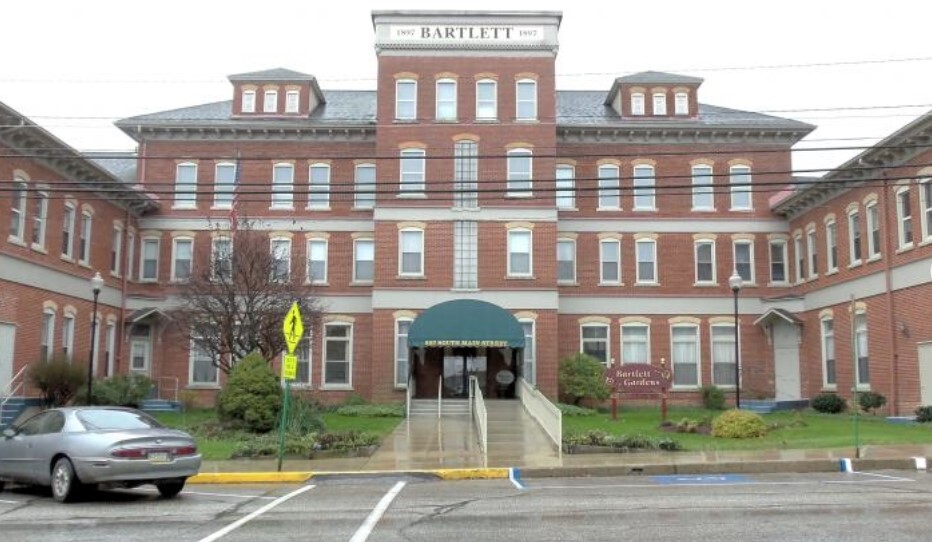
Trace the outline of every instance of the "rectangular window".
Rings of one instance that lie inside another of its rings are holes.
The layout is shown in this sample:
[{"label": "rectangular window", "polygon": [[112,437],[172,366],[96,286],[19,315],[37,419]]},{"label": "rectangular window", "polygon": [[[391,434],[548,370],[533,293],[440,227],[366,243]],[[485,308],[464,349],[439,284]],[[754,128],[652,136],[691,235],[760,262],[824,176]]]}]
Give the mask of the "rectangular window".
[{"label": "rectangular window", "polygon": [[89,265],[91,242],[92,220],[92,215],[88,212],[84,211],[82,214],[81,228],[79,242],[79,262],[86,265]]},{"label": "rectangular window", "polygon": [[632,93],[631,96],[631,111],[632,115],[639,116],[645,115],[645,98],[644,94],[640,93]]},{"label": "rectangular window", "polygon": [[605,324],[586,324],[581,327],[581,352],[594,358],[607,365],[610,359],[609,332],[609,326]]},{"label": "rectangular window", "polygon": [[770,241],[770,260],[771,282],[776,283],[784,283],[788,281],[787,268],[787,243],[783,240]]},{"label": "rectangular window", "polygon": [[657,264],[656,241],[652,240],[638,240],[636,243],[637,269],[637,283],[650,283],[652,284],[657,282]]},{"label": "rectangular window", "polygon": [[835,221],[826,223],[826,244],[827,272],[832,272],[837,271],[838,266],[837,241],[837,226]]},{"label": "rectangular window", "polygon": [[699,342],[698,325],[674,325],[671,330],[672,339],[671,362],[673,373],[673,387],[695,387],[699,385]]},{"label": "rectangular window", "polygon": [[272,260],[272,268],[271,281],[282,283],[290,281],[291,257],[291,239],[276,238],[271,240],[270,252]]},{"label": "rectangular window", "polygon": [[354,282],[372,282],[374,275],[374,241],[371,239],[357,239],[354,243]]},{"label": "rectangular window", "polygon": [[868,250],[869,258],[875,258],[880,256],[881,252],[881,246],[880,223],[878,206],[875,201],[866,206],[867,222],[868,231],[869,235],[868,240]]},{"label": "rectangular window", "polygon": [[12,203],[11,208],[10,231],[10,237],[19,240],[23,240],[24,236],[25,222],[27,199],[27,184],[19,181],[14,181],[11,197]]},{"label": "rectangular window", "polygon": [[196,342],[192,341],[190,349],[190,357],[189,361],[190,365],[189,382],[191,386],[217,386],[219,383],[219,374],[217,366],[214,362],[212,354],[206,350],[197,346]]},{"label": "rectangular window", "polygon": [[61,255],[68,259],[72,259],[73,255],[75,216],[75,209],[74,204],[66,203],[64,209],[62,227],[62,238]]},{"label": "rectangular window", "polygon": [[175,238],[173,241],[173,256],[171,277],[173,281],[186,281],[191,278],[193,255],[193,240],[189,238]]},{"label": "rectangular window", "polygon": [[64,356],[69,362],[73,360],[74,354],[75,317],[71,314],[65,314],[63,318],[62,327],[62,348]]},{"label": "rectangular window", "polygon": [[932,238],[932,179],[924,179],[920,184],[921,214],[923,231],[922,235],[924,239],[928,239]]},{"label": "rectangular window", "polygon": [[497,118],[497,82],[493,80],[479,80],[476,84],[476,119],[489,120]]},{"label": "rectangular window", "polygon": [[135,266],[135,235],[132,230],[127,233],[127,269],[126,276],[132,280],[134,276]]},{"label": "rectangular window", "polygon": [[521,375],[528,384],[536,385],[536,350],[535,321],[522,319],[518,322],[522,325],[525,341],[525,345],[521,352],[522,362],[522,371]]},{"label": "rectangular window", "polygon": [[424,272],[423,266],[424,256],[424,232],[421,230],[403,230],[399,232],[399,245],[400,249],[399,258],[399,274],[410,276],[423,276]]},{"label": "rectangular window", "polygon": [[620,284],[621,276],[620,241],[616,239],[604,239],[599,242],[600,250],[600,284]]},{"label": "rectangular window", "polygon": [[532,242],[531,231],[527,230],[509,230],[508,235],[508,276],[531,276],[532,272]]},{"label": "rectangular window", "polygon": [[195,208],[197,195],[197,164],[193,163],[181,163],[176,166],[175,192],[174,201],[174,207],[179,208]]},{"label": "rectangular window", "polygon": [[215,237],[212,241],[212,279],[226,281],[232,280],[233,268],[233,243],[231,238],[227,237]]},{"label": "rectangular window", "polygon": [[857,386],[868,386],[870,382],[867,317],[866,313],[857,313],[855,316],[855,335],[857,366]]},{"label": "rectangular window", "polygon": [[106,324],[105,339],[105,349],[104,358],[106,365],[106,371],[105,375],[108,377],[113,376],[115,372],[116,326],[112,321]]},{"label": "rectangular window", "polygon": [[634,169],[634,177],[633,181],[634,189],[634,210],[655,210],[655,175],[653,166],[636,166]]},{"label": "rectangular window", "polygon": [[436,120],[452,121],[457,119],[457,92],[456,81],[452,80],[439,80],[436,84]]},{"label": "rectangular window", "polygon": [[695,242],[696,283],[703,284],[712,284],[716,283],[714,250],[715,246],[714,241],[706,240]]},{"label": "rectangular window", "polygon": [[575,283],[576,278],[575,261],[576,244],[574,240],[568,239],[558,239],[557,244],[557,262],[558,282]]},{"label": "rectangular window", "polygon": [[48,218],[48,194],[45,192],[37,192],[35,199],[35,207],[33,217],[32,244],[34,248],[44,249],[45,245],[46,229]]},{"label": "rectangular window", "polygon": [[675,115],[689,115],[689,98],[687,93],[681,92],[675,93]]},{"label": "rectangular window", "polygon": [[476,142],[468,140],[456,141],[454,148],[454,207],[474,209],[478,207],[478,196],[477,192],[478,176],[478,146]]},{"label": "rectangular window", "polygon": [[830,318],[821,320],[822,349],[823,375],[823,387],[836,387],[836,365],[835,354],[834,331],[834,321]]},{"label": "rectangular window", "polygon": [[324,326],[324,378],[323,385],[328,386],[351,386],[352,352],[352,326],[348,324],[330,323]]},{"label": "rectangular window", "polygon": [[621,325],[621,364],[650,364],[649,345],[649,326],[641,323],[633,323]]},{"label": "rectangular window", "polygon": [[507,196],[532,196],[532,155],[531,151],[523,149],[508,150],[507,165]]},{"label": "rectangular window", "polygon": [[293,199],[294,167],[290,164],[274,164],[273,169],[271,204],[271,208],[284,209],[289,209],[293,208]]},{"label": "rectangular window", "polygon": [[662,93],[654,93],[653,96],[653,115],[667,115],[666,99],[666,95]]},{"label": "rectangular window", "polygon": [[154,281],[158,279],[159,239],[142,239],[141,253],[140,276],[140,281]]},{"label": "rectangular window", "polygon": [[818,276],[818,250],[815,229],[807,231],[806,235],[807,239],[808,268],[810,280]]},{"label": "rectangular window", "polygon": [[454,288],[463,289],[478,289],[478,223],[474,221],[455,221],[454,226]]},{"label": "rectangular window", "polygon": [[354,204],[357,209],[370,209],[375,206],[376,198],[376,167],[371,164],[361,164],[356,166],[355,171],[355,200]]},{"label": "rectangular window", "polygon": [[573,166],[569,165],[558,165],[556,169],[556,205],[558,209],[575,209],[575,170]]},{"label": "rectangular window", "polygon": [[751,172],[749,166],[731,166],[730,171],[731,199],[731,210],[752,210]]},{"label": "rectangular window", "polygon": [[237,164],[231,163],[218,163],[215,168],[214,207],[226,209],[231,207],[233,203],[236,179],[236,174]]},{"label": "rectangular window", "polygon": [[619,167],[615,165],[601,165],[598,170],[598,209],[605,209],[616,210],[620,209],[619,174]]},{"label": "rectangular window", "polygon": [[266,90],[264,94],[263,111],[265,113],[276,113],[278,110],[278,92],[275,90]]},{"label": "rectangular window", "polygon": [[400,79],[396,83],[396,101],[395,118],[399,120],[416,120],[417,100],[417,80]]},{"label": "rectangular window", "polygon": [[287,91],[286,96],[285,113],[297,113],[299,110],[299,91],[293,90],[295,91]]},{"label": "rectangular window", "polygon": [[256,94],[254,90],[244,90],[242,96],[242,113],[251,113],[255,112],[256,98]]},{"label": "rectangular window", "polygon": [[735,270],[746,284],[754,284],[753,263],[753,242],[743,240],[734,242],[734,256]]},{"label": "rectangular window", "polygon": [[54,346],[54,326],[55,314],[50,309],[43,313],[42,330],[40,340],[40,359],[46,361],[50,360]]},{"label": "rectangular window", "polygon": [[849,251],[850,265],[856,265],[861,263],[862,254],[859,215],[858,211],[853,211],[848,214],[849,240]]},{"label": "rectangular window", "polygon": [[400,154],[400,189],[402,193],[418,193],[423,194],[425,187],[425,180],[426,154],[424,150],[420,149],[403,149]]},{"label": "rectangular window", "polygon": [[121,271],[121,266],[122,262],[121,259],[122,251],[123,229],[115,225],[112,233],[111,252],[111,263],[110,270],[112,274],[119,276]]},{"label": "rectangular window", "polygon": [[149,364],[151,353],[151,327],[147,324],[138,324],[132,327],[130,347],[130,372],[149,373]]},{"label": "rectangular window", "polygon": [[327,277],[328,257],[328,241],[323,239],[312,239],[307,242],[308,265],[307,263],[307,282],[315,284],[326,284],[328,279]]},{"label": "rectangular window", "polygon": [[395,387],[400,388],[407,387],[409,376],[409,358],[408,335],[412,321],[408,319],[400,319],[396,321],[395,344]]},{"label": "rectangular window", "polygon": [[299,342],[295,352],[297,359],[296,379],[292,383],[299,386],[307,387],[311,385],[312,348],[313,340],[309,330]]},{"label": "rectangular window", "polygon": [[802,245],[802,239],[801,235],[796,235],[794,238],[794,250],[796,257],[796,265],[795,274],[797,283],[803,282],[804,278],[804,264],[805,258]]},{"label": "rectangular window", "polygon": [[730,324],[716,324],[711,327],[712,356],[713,384],[719,386],[728,386],[733,387],[735,383],[735,326]]},{"label": "rectangular window", "polygon": [[695,210],[705,211],[714,210],[713,172],[712,167],[703,165],[701,166],[694,166],[692,169],[692,209]]},{"label": "rectangular window", "polygon": [[911,247],[913,242],[912,213],[911,214],[910,192],[908,188],[902,188],[896,195],[898,222],[898,227],[899,247],[902,249]]},{"label": "rectangular window", "polygon": [[521,80],[516,83],[516,119],[521,120],[536,120],[537,116],[537,85],[536,81],[530,80]]},{"label": "rectangular window", "polygon": [[330,201],[330,183],[331,169],[328,164],[313,164],[310,166],[309,179],[309,190],[308,209],[329,209]]}]

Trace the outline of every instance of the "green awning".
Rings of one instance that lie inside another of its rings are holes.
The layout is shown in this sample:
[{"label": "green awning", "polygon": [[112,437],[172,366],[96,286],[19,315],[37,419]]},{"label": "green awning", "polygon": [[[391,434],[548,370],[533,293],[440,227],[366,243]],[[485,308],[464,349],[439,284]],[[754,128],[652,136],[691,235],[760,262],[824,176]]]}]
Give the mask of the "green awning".
[{"label": "green awning", "polygon": [[408,336],[408,346],[413,347],[441,347],[445,346],[464,347],[500,347],[523,348],[525,344],[523,328],[514,316],[500,307],[491,303],[475,300],[464,299],[444,302],[433,306],[419,315],[411,325]]}]

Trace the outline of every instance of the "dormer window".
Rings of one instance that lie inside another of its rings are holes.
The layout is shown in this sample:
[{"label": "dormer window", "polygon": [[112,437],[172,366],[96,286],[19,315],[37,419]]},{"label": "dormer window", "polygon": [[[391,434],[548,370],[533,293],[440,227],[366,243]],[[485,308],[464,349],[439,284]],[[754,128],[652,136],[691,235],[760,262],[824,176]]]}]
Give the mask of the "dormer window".
[{"label": "dormer window", "polygon": [[633,93],[631,96],[631,111],[632,115],[641,116],[645,114],[645,97],[643,93]]},{"label": "dormer window", "polygon": [[675,115],[689,115],[689,103],[688,94],[685,92],[677,92],[675,95]]},{"label": "dormer window", "polygon": [[666,97],[665,93],[653,93],[653,115],[667,115],[666,101]]},{"label": "dormer window", "polygon": [[242,94],[242,113],[251,113],[255,112],[256,102],[256,94],[254,90],[244,90]]},{"label": "dormer window", "polygon": [[285,113],[299,113],[299,90],[291,90],[286,93]]},{"label": "dormer window", "polygon": [[278,109],[278,94],[277,90],[266,90],[264,94],[263,113],[276,113]]}]

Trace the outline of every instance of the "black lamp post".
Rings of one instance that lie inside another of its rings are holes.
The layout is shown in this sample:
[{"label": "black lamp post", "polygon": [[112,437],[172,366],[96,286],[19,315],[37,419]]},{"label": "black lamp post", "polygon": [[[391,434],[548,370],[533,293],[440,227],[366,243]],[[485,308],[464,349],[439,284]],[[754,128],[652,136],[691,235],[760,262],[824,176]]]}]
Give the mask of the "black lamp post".
[{"label": "black lamp post", "polygon": [[93,369],[95,353],[97,326],[97,314],[98,298],[102,288],[104,281],[99,272],[95,272],[95,275],[90,279],[93,295],[93,307],[91,324],[90,353],[88,364],[87,391],[87,404],[90,405],[92,401],[92,391]]},{"label": "black lamp post", "polygon": [[739,336],[738,311],[738,294],[742,286],[742,279],[736,269],[729,279],[729,285],[734,295],[734,329],[735,351],[735,373],[736,409],[740,409],[740,359]]}]

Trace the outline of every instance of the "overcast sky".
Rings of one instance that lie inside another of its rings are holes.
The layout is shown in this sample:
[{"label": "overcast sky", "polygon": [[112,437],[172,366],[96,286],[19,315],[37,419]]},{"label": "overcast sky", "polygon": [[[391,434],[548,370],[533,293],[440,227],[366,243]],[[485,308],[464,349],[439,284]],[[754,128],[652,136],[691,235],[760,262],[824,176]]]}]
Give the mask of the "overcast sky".
[{"label": "overcast sky", "polygon": [[[614,77],[644,70],[668,71],[705,78],[699,94],[701,103],[780,115],[820,126],[800,147],[868,146],[932,108],[932,40],[929,33],[932,4],[915,0],[847,1],[786,0],[779,2],[668,0],[657,2],[471,0],[467,9],[560,10],[563,14],[557,63],[558,89],[608,90]],[[133,150],[134,142],[111,125],[115,119],[232,98],[228,75],[282,66],[316,76],[324,89],[375,89],[376,66],[370,13],[374,9],[436,9],[462,6],[452,2],[397,0],[340,2],[264,0],[258,2],[177,0],[144,3],[124,0],[5,1],[2,9],[4,53],[0,59],[0,99],[81,150]],[[794,153],[794,170],[835,167],[858,150]]]}]

